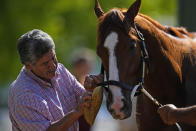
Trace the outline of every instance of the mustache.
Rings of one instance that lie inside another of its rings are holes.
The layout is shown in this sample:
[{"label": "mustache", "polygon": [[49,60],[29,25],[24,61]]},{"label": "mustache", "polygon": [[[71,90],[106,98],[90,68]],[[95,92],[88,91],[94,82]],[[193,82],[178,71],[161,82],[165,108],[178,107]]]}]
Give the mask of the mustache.
[{"label": "mustache", "polygon": [[48,73],[52,73],[56,72],[56,68],[55,70],[49,70]]}]

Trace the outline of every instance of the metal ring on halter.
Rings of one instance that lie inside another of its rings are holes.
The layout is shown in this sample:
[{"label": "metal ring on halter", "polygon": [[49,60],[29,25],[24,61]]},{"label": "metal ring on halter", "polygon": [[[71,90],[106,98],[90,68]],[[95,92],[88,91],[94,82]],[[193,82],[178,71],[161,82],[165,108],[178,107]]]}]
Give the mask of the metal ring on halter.
[{"label": "metal ring on halter", "polygon": [[130,96],[131,100],[132,101],[135,95],[137,90],[140,86],[139,84],[137,85],[135,85],[132,91]]},{"label": "metal ring on halter", "polygon": [[182,129],[178,123],[175,123],[175,124],[179,131],[182,131]]}]

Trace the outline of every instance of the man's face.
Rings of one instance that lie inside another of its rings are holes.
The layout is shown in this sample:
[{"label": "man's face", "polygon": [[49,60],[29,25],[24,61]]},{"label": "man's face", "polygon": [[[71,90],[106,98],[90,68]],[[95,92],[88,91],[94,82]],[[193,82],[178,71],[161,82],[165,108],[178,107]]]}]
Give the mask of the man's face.
[{"label": "man's face", "polygon": [[32,65],[28,65],[27,69],[29,69],[37,76],[46,81],[50,81],[55,75],[55,74],[57,67],[58,63],[55,52],[54,50],[50,50],[49,52],[45,54],[37,61],[35,65],[31,66]]}]

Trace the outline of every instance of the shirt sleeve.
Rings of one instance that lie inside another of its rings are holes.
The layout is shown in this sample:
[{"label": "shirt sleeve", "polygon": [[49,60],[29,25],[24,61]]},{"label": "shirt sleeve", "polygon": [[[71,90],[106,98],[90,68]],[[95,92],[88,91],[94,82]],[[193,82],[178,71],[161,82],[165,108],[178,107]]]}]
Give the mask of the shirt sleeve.
[{"label": "shirt sleeve", "polygon": [[51,121],[51,115],[46,101],[40,97],[38,95],[29,93],[21,96],[17,98],[17,103],[15,109],[14,116],[17,118],[15,119],[20,129],[25,131],[34,130],[45,131],[50,125]]},{"label": "shirt sleeve", "polygon": [[79,99],[79,97],[83,95],[86,91],[82,85],[78,82],[76,78],[72,75],[72,86],[76,95],[76,98]]},{"label": "shirt sleeve", "polygon": [[63,72],[66,73],[67,77],[69,80],[71,86],[74,91],[76,98],[76,99],[80,99],[78,98],[83,95],[86,91],[84,87],[80,84],[74,76],[61,64],[62,68],[63,68]]}]

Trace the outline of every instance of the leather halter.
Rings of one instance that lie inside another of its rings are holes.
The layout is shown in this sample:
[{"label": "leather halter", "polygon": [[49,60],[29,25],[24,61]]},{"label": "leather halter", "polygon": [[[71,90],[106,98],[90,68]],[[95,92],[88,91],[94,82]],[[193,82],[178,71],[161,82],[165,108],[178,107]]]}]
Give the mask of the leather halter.
[{"label": "leather halter", "polygon": [[[141,50],[141,58],[142,62],[141,69],[141,73],[140,80],[137,85],[139,85],[139,87],[136,92],[135,95],[136,96],[140,94],[141,94],[141,89],[143,88],[145,73],[145,64],[148,65],[149,65],[149,58],[148,53],[146,49],[145,40],[142,33],[137,29],[136,24],[134,27],[140,40],[141,40],[140,46]],[[114,85],[126,90],[132,91],[135,86],[131,86],[122,82],[113,80],[108,80],[97,84],[97,86],[101,86],[105,88],[107,92],[109,89],[109,85]],[[104,68],[102,63],[101,69],[101,73],[104,77]]]}]

